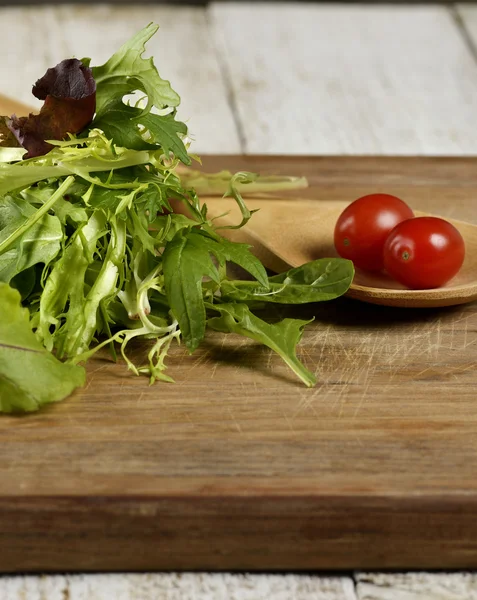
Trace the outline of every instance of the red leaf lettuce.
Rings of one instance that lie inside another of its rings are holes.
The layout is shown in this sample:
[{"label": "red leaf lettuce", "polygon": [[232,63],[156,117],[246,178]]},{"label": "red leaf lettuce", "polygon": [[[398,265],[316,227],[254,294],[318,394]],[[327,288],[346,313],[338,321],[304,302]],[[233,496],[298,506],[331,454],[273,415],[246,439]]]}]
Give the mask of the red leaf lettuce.
[{"label": "red leaf lettuce", "polygon": [[95,112],[96,102],[96,84],[90,69],[77,59],[66,59],[53,68],[48,69],[45,75],[37,81],[32,90],[33,94],[39,99],[45,101],[38,115],[31,114],[27,117],[0,117],[0,146],[23,146],[28,152],[25,158],[30,158],[43,155],[49,152],[53,146],[45,140],[64,140],[68,133],[75,134],[81,132],[92,120]]}]

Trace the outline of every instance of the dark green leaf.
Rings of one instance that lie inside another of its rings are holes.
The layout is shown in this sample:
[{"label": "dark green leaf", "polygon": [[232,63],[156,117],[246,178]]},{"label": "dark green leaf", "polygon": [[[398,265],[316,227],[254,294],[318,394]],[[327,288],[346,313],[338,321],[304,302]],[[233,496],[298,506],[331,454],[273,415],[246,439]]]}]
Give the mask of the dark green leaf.
[{"label": "dark green leaf", "polygon": [[172,240],[166,244],[163,254],[163,268],[166,293],[172,312],[177,320],[187,347],[191,353],[195,350],[205,335],[206,317],[202,289],[202,281],[204,277],[209,277],[218,282],[219,276],[216,268],[211,261],[209,249],[202,236],[192,235],[181,228]]},{"label": "dark green leaf", "polygon": [[94,126],[103,131],[108,139],[111,139],[118,146],[128,148],[134,150],[146,150],[155,148],[153,144],[145,140],[138,126],[138,123],[132,120],[142,112],[134,107],[127,106],[121,99],[114,101],[109,105],[101,116],[95,119]]},{"label": "dark green leaf", "polygon": [[127,193],[125,190],[117,189],[112,189],[96,185],[92,189],[87,203],[95,209],[101,209],[106,212],[114,214],[121,201],[121,196]]},{"label": "dark green leaf", "polygon": [[167,195],[167,188],[164,186],[159,186],[153,183],[144,191],[140,193],[137,197],[136,203],[146,215],[146,216],[150,225],[153,222],[159,213],[163,213],[163,210],[172,211]]},{"label": "dark green leaf", "polygon": [[35,268],[36,267],[32,266],[13,277],[10,282],[10,286],[20,292],[22,301],[26,299],[31,293],[35,287],[36,279],[36,273]]},{"label": "dark green leaf", "polygon": [[158,144],[167,156],[171,152],[185,164],[190,164],[191,160],[187,153],[185,146],[179,134],[183,135],[187,134],[187,127],[184,123],[175,120],[174,114],[162,115],[151,113],[144,113],[141,109],[126,105],[122,100],[117,100],[109,105],[103,115],[94,121],[94,126],[102,130],[108,138],[113,140],[117,146],[124,147],[135,150],[146,150],[155,149]]},{"label": "dark green leaf", "polygon": [[285,319],[278,323],[270,324],[253,314],[245,304],[221,304],[215,305],[207,304],[207,308],[220,313],[220,317],[208,318],[207,325],[215,330],[227,333],[236,333],[252,339],[266,345],[280,355],[285,362],[308,387],[312,387],[316,382],[314,375],[306,369],[296,356],[296,347],[300,340],[305,326],[311,321],[292,319]]},{"label": "dark green leaf", "polygon": [[353,262],[343,259],[329,258],[331,259],[319,259],[270,278],[268,287],[266,288],[252,281],[222,281],[221,286],[222,296],[228,300],[240,302],[268,302],[286,304],[300,304],[330,300],[338,297],[346,293],[353,279],[354,273]]},{"label": "dark green leaf", "polygon": [[226,261],[232,262],[241,267],[258,280],[261,285],[268,289],[268,280],[266,271],[261,262],[250,252],[250,245],[232,242],[221,237],[217,236],[213,238],[209,237],[197,231],[190,234],[204,238],[204,243],[206,243],[210,251],[222,264]]},{"label": "dark green leaf", "polygon": [[167,156],[171,152],[185,164],[187,165],[191,164],[191,160],[187,153],[185,146],[179,135],[187,135],[187,126],[182,122],[175,120],[175,114],[160,115],[149,113],[148,114],[136,117],[136,121],[145,127],[147,131],[150,135],[150,139],[156,144],[160,145]]},{"label": "dark green leaf", "polygon": [[189,229],[198,225],[197,222],[181,214],[176,213],[172,213],[168,215],[158,215],[149,226],[150,229],[158,232],[156,237],[166,242],[171,241],[179,230],[184,229]]}]

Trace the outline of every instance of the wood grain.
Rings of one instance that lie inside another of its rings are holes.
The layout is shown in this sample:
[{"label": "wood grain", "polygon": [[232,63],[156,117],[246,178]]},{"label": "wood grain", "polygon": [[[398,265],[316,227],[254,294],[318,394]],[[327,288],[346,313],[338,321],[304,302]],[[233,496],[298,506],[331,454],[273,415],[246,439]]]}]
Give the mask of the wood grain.
[{"label": "wood grain", "polygon": [[[176,384],[151,386],[105,358],[89,363],[87,387],[66,402],[29,417],[1,417],[0,510],[0,571],[64,571],[186,569],[216,570],[477,567],[477,441],[476,375],[477,357],[477,312],[475,303],[451,309],[414,310],[377,307],[342,298],[335,302],[280,313],[314,319],[300,347],[299,355],[318,376],[319,385],[310,391],[299,384],[275,355],[252,342],[216,333],[190,358],[184,348],[176,348],[168,361]],[[209,157],[204,160],[204,169],[232,168],[308,175],[312,184],[306,195],[319,203],[322,197],[346,200],[372,188],[400,194],[418,208],[475,221],[476,159],[452,159]],[[140,345],[133,351],[137,359],[146,352]]]},{"label": "wood grain", "polygon": [[475,573],[466,572],[462,573],[440,573],[412,572],[410,573],[358,573],[356,577],[357,583],[356,588],[357,600],[472,600],[477,597],[477,578]]},{"label": "wood grain", "polygon": [[0,577],[0,600],[191,600],[267,600],[271,599],[290,600],[357,600],[352,578],[343,576],[322,576],[311,574],[261,574],[201,573],[163,573],[131,574],[126,574],[65,575],[33,576],[8,576]]},{"label": "wood grain", "polygon": [[476,138],[468,124],[476,119],[477,66],[447,6],[349,5],[313,3],[277,3],[271,11],[267,3],[214,3],[211,8],[213,32],[222,50],[243,132],[246,152],[284,154],[424,154],[456,155],[477,153]]}]

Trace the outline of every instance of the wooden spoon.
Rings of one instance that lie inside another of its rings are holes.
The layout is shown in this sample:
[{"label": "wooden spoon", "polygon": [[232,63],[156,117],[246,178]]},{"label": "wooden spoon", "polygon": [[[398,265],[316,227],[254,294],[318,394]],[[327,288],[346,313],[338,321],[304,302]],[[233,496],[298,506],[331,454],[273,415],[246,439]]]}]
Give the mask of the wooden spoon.
[{"label": "wooden spoon", "polygon": [[35,112],[35,110],[30,106],[24,104],[0,94],[0,115],[10,116],[15,113],[18,116],[27,116],[31,112]]},{"label": "wooden spoon", "polygon": [[[280,272],[318,258],[338,256],[333,243],[334,224],[346,205],[340,201],[318,201],[303,199],[249,198],[245,201],[250,209],[260,209],[243,228],[237,230],[223,229],[220,233],[234,241],[252,244],[254,253],[271,271]],[[464,264],[456,277],[443,287],[429,290],[409,290],[386,275],[367,272],[357,269],[354,280],[347,295],[356,299],[376,304],[405,307],[439,307],[466,303],[477,299],[477,226],[452,219],[446,219],[460,231],[466,243],[466,256]],[[234,201],[230,199],[204,198],[209,210],[209,218],[216,217],[215,225],[227,225],[240,223],[241,215]],[[416,217],[427,214],[415,211]]]}]

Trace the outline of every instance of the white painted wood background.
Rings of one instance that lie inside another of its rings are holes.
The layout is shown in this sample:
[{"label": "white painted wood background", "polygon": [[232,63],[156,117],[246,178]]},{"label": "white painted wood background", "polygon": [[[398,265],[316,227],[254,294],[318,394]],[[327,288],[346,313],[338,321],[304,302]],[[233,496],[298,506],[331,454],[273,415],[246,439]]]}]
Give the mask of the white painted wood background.
[{"label": "white painted wood background", "polygon": [[475,5],[340,5],[305,3],[218,3],[211,3],[208,8],[152,5],[113,8],[103,5],[0,8],[0,91],[34,104],[30,86],[48,68],[65,57],[90,55],[96,64],[103,62],[126,38],[153,19],[161,25],[160,33],[148,44],[162,75],[170,79],[183,98],[180,114],[187,121],[196,140],[195,149],[197,153],[386,154],[437,154],[442,155],[477,154],[477,138],[473,125],[477,119],[477,65],[474,45],[477,41],[477,9]]},{"label": "white painted wood background", "polygon": [[[147,5],[132,3],[133,7],[75,6],[0,8],[0,92],[32,104],[31,85],[48,68],[66,57],[90,55],[96,64],[102,63],[127,38],[151,20],[160,23],[161,30],[148,46],[163,77],[169,78],[183,99],[180,112],[196,139],[194,150],[198,153],[477,155],[477,5],[354,5],[282,3],[211,3],[207,8]],[[193,574],[96,575],[0,577],[0,600],[431,600],[477,600],[477,576],[472,573],[356,574],[352,576],[324,577],[317,575],[244,575],[199,573]]]}]

